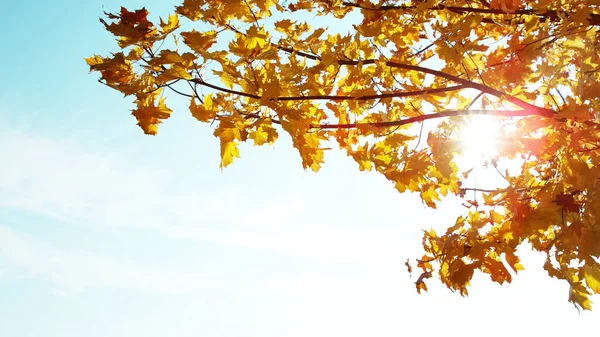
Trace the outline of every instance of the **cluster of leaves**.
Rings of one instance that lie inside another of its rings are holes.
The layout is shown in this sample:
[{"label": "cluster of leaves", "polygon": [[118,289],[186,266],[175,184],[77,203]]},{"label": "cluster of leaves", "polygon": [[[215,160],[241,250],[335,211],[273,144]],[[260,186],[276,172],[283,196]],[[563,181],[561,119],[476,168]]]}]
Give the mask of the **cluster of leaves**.
[{"label": "cluster of leaves", "polygon": [[[145,133],[155,135],[159,124],[171,114],[162,95],[164,88],[189,99],[191,114],[200,122],[213,124],[221,145],[221,167],[229,166],[239,155],[238,144],[250,140],[256,145],[273,144],[281,131],[289,134],[305,168],[316,171],[321,167],[328,144],[336,144],[358,163],[360,170],[381,172],[400,192],[417,192],[427,206],[434,208],[445,195],[467,196],[465,192],[474,189],[480,199],[467,202],[468,210],[444,234],[426,230],[423,240],[425,255],[417,261],[422,272],[416,283],[418,291],[427,289],[424,281],[436,272],[447,287],[465,294],[475,271],[486,273],[497,283],[511,282],[511,273],[523,269],[515,252],[524,241],[548,257],[544,267],[550,275],[570,283],[570,301],[580,308],[591,309],[589,295],[600,292],[600,71],[600,0],[392,0],[286,0],[185,0],[165,22],[151,23],[146,9],[107,14],[110,23],[100,20],[116,38],[121,51],[107,57],[95,56],[86,59],[92,70],[101,72],[101,82],[135,99],[133,114]],[[478,190],[461,183],[470,171],[455,164],[461,150],[455,141],[465,118],[473,114],[497,115],[502,137],[508,141],[488,163],[502,175],[506,185],[496,190]],[[322,16],[331,27],[346,26],[349,32],[335,33],[323,27],[311,27],[303,18]],[[518,162],[517,172],[502,174],[497,166],[502,157]],[[440,122],[423,136],[423,124],[426,120]],[[200,30],[183,30],[180,21],[192,25]],[[172,36],[173,48],[163,47]],[[472,109],[476,101],[482,109]]]}]

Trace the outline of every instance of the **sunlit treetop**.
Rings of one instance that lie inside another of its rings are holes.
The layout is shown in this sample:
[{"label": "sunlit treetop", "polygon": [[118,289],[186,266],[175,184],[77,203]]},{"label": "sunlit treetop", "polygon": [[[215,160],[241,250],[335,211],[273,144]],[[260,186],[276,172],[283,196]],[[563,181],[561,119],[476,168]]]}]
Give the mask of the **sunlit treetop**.
[{"label": "sunlit treetop", "polygon": [[[210,124],[220,141],[221,167],[227,166],[240,156],[238,144],[249,141],[259,146],[276,142],[281,131],[289,135],[306,169],[320,170],[325,151],[335,146],[355,160],[360,170],[380,172],[401,192],[417,192],[426,206],[434,208],[448,194],[464,198],[465,212],[443,233],[427,230],[422,241],[425,253],[418,261],[417,291],[427,290],[424,280],[435,275],[450,289],[464,295],[475,271],[487,274],[497,283],[509,282],[522,267],[516,253],[523,243],[548,256],[544,267],[550,276],[564,280],[570,284],[569,300],[579,308],[591,309],[590,295],[600,293],[600,47],[600,0],[510,0],[316,1],[184,0],[171,15],[151,21],[145,8],[109,13],[100,21],[117,39],[118,51],[106,57],[96,55],[85,60],[101,77],[100,82],[134,99],[132,114],[146,134],[156,135],[159,124],[172,115],[164,97],[181,96],[189,102],[189,111],[198,121]],[[495,133],[497,146],[476,165],[498,172],[498,188],[484,189],[470,185],[473,165],[459,163],[470,145],[478,142],[477,137],[464,137],[472,128],[472,115],[494,116],[480,135]]]}]

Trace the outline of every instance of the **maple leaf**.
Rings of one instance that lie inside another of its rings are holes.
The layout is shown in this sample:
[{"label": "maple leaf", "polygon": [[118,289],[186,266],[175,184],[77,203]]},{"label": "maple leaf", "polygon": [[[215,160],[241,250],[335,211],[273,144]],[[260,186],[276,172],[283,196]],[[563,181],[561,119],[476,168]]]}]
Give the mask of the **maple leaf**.
[{"label": "maple leaf", "polygon": [[176,30],[176,29],[180,27],[178,15],[176,14],[171,14],[173,15],[169,15],[167,22],[165,22],[161,19],[160,18],[161,33],[164,35],[169,34]]},{"label": "maple leaf", "polygon": [[276,21],[274,25],[277,31],[285,33],[286,32],[291,28],[294,23],[295,22],[289,19],[285,19],[285,20]]},{"label": "maple leaf", "polygon": [[204,32],[200,32],[193,30],[189,32],[182,32],[181,35],[185,44],[189,46],[195,52],[200,54],[204,54],[216,41],[216,32],[212,31]]},{"label": "maple leaf", "polygon": [[470,281],[472,277],[474,272],[480,265],[480,263],[465,264],[462,260],[458,259],[449,267],[451,271],[448,278],[451,282],[451,287],[459,290],[460,294],[464,296],[468,295],[467,288],[466,288]]},{"label": "maple leaf", "polygon": [[120,19],[120,23],[131,25],[142,24],[148,22],[147,17],[149,12],[144,8],[130,12],[126,7],[121,7],[120,15],[108,15],[112,18],[116,18]]},{"label": "maple leaf", "polygon": [[556,196],[556,204],[560,206],[564,206],[562,207],[569,212],[579,212],[580,208],[581,207],[577,204],[575,202],[574,196],[571,194],[567,194],[561,193]]},{"label": "maple leaf", "polygon": [[278,134],[275,128],[274,129],[270,120],[262,119],[256,122],[257,126],[255,130],[250,131],[249,138],[254,140],[254,146],[260,146],[266,144],[272,144],[278,138]]},{"label": "maple leaf", "polygon": [[205,96],[202,104],[198,105],[196,104],[196,100],[193,96],[191,99],[190,110],[193,116],[198,120],[202,122],[207,122],[212,120],[216,117],[216,113],[213,109],[213,103],[211,94]]},{"label": "maple leaf", "polygon": [[569,291],[569,301],[573,303],[577,308],[577,306],[586,310],[591,310],[592,303],[589,299],[589,294],[585,287],[583,286],[581,282],[572,282]]},{"label": "maple leaf", "polygon": [[226,167],[232,163],[234,158],[240,158],[239,151],[237,145],[237,143],[232,141],[229,142],[221,140],[221,165],[220,163],[221,168],[222,168]]},{"label": "maple leaf", "polygon": [[153,24],[147,20],[148,11],[144,8],[131,12],[122,6],[120,14],[114,14],[106,13],[109,19],[118,20],[115,24],[115,22],[109,24],[101,18],[100,21],[108,31],[119,38],[118,43],[121,48],[124,48],[133,44],[137,44],[147,40],[155,35],[157,31]]},{"label": "maple leaf", "polygon": [[162,120],[169,118],[172,111],[165,105],[164,98],[160,97],[160,89],[149,94],[137,94],[137,98],[136,101],[137,107],[132,110],[132,114],[136,117],[138,124],[146,134],[155,135],[158,130],[158,124],[162,122]]},{"label": "maple leaf", "polygon": [[600,294],[600,265],[592,261],[587,262],[584,268],[584,278],[586,282],[587,287],[591,289],[595,294]]},{"label": "maple leaf", "polygon": [[262,48],[268,44],[267,39],[268,37],[262,29],[258,30],[256,26],[251,26],[248,30],[246,34],[245,47],[249,49]]},{"label": "maple leaf", "polygon": [[519,271],[524,269],[523,265],[520,263],[520,259],[512,252],[506,252],[505,254],[505,258],[508,264],[514,271],[516,273]]},{"label": "maple leaf", "polygon": [[427,287],[424,281],[426,280],[424,279],[430,278],[432,277],[432,273],[429,271],[421,273],[421,274],[415,283],[417,291],[420,295],[421,291],[422,290],[427,291]]},{"label": "maple leaf", "polygon": [[261,97],[261,102],[263,105],[267,105],[271,102],[276,101],[280,95],[281,91],[281,88],[278,82],[267,82],[262,85],[261,90],[262,88]]},{"label": "maple leaf", "polygon": [[104,58],[97,55],[84,59],[89,66],[91,71],[100,71],[103,79],[112,84],[126,82],[130,81],[133,76],[133,69],[130,62],[125,59],[124,53],[116,53],[110,58]]}]

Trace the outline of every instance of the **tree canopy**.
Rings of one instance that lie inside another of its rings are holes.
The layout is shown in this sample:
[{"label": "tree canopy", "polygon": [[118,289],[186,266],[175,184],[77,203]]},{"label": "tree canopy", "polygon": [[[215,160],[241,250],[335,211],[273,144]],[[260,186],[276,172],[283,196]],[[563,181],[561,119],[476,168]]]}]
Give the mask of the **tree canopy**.
[{"label": "tree canopy", "polygon": [[[169,15],[151,22],[146,8],[109,13],[100,21],[117,39],[119,50],[105,57],[96,55],[85,59],[91,70],[101,72],[100,82],[134,99],[132,114],[145,134],[156,135],[159,125],[173,112],[165,103],[165,92],[189,100],[189,111],[199,122],[211,124],[220,142],[221,168],[240,157],[238,144],[249,141],[259,146],[276,142],[280,133],[287,133],[301,157],[303,168],[318,171],[324,161],[324,153],[335,146],[355,160],[360,170],[380,172],[400,192],[416,192],[428,207],[434,208],[449,194],[465,199],[465,215],[450,221],[446,232],[424,231],[424,255],[417,260],[417,291],[426,290],[425,280],[435,275],[450,289],[464,295],[475,272],[487,273],[495,283],[511,282],[512,275],[523,268],[516,253],[525,244],[548,256],[544,268],[550,276],[567,281],[570,286],[569,300],[579,308],[591,309],[590,296],[600,292],[600,0],[316,0],[225,0],[185,0]],[[459,163],[467,145],[460,141],[473,115],[489,115],[499,142],[493,152],[486,153],[481,165],[497,172],[502,184],[490,190],[468,185],[472,167]]]}]

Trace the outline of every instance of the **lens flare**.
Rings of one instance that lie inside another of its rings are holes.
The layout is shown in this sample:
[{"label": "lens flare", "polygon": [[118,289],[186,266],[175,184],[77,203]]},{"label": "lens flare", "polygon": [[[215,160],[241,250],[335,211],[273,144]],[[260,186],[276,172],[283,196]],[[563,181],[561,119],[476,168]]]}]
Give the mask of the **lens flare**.
[{"label": "lens flare", "polygon": [[461,159],[462,164],[472,167],[481,164],[486,160],[491,158],[497,155],[499,127],[499,122],[497,118],[493,116],[475,115],[469,117],[466,123],[460,126],[459,135],[460,146],[462,150]]}]

